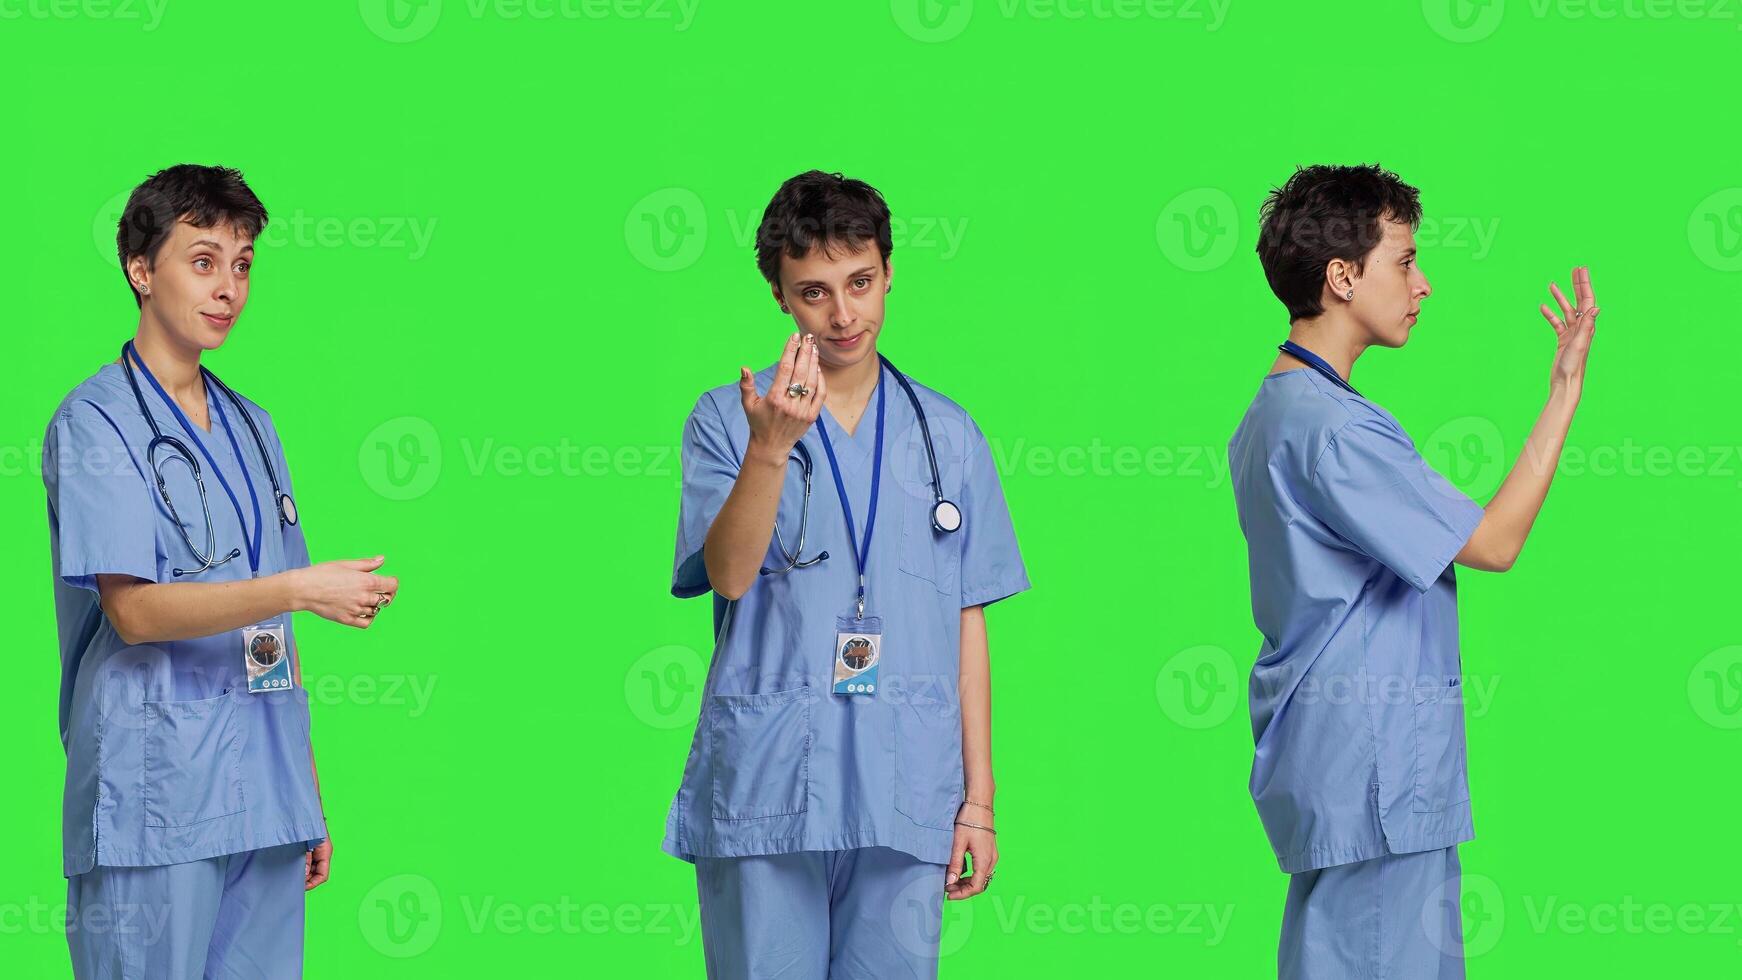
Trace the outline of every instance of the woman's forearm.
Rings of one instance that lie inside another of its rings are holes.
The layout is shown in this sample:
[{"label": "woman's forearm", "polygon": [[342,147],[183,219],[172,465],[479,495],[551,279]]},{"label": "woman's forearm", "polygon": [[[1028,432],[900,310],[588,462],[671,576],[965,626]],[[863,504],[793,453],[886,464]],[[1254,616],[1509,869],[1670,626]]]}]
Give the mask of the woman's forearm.
[{"label": "woman's forearm", "polygon": [[244,627],[297,609],[301,598],[295,585],[297,572],[291,572],[228,582],[196,582],[152,583],[125,575],[98,575],[98,587],[102,608],[124,642],[130,644],[166,642],[209,636]]},{"label": "woman's forearm", "polygon": [[711,589],[727,599],[739,599],[755,581],[772,536],[787,466],[787,456],[766,451],[751,443],[734,486],[711,526],[704,542],[703,557]]},{"label": "woman's forearm", "polygon": [[1483,519],[1456,559],[1460,564],[1491,571],[1504,571],[1510,568],[1519,555],[1544,502],[1558,465],[1579,399],[1579,393],[1558,386],[1551,393],[1511,471],[1486,507]]},{"label": "woman's forearm", "polygon": [[961,610],[959,694],[961,704],[963,760],[966,798],[990,806],[995,790],[992,768],[991,743],[989,651],[983,607],[975,605]]}]

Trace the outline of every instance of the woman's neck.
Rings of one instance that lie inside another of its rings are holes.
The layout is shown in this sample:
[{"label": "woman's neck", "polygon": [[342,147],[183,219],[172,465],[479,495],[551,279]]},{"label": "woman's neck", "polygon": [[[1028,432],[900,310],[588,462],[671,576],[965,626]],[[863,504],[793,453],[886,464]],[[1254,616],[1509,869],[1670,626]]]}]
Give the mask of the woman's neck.
[{"label": "woman's neck", "polygon": [[1360,339],[1355,324],[1351,321],[1327,314],[1310,320],[1292,322],[1288,339],[1322,358],[1346,381],[1350,381],[1354,363],[1366,348],[1367,344]]},{"label": "woman's neck", "polygon": [[851,434],[856,433],[858,421],[862,416],[881,375],[881,361],[873,348],[859,361],[852,365],[840,368],[823,367],[822,371],[829,389],[826,405],[834,419]]},{"label": "woman's neck", "polygon": [[862,410],[874,390],[880,375],[881,362],[875,351],[871,350],[859,361],[849,366],[838,368],[823,367],[822,372],[830,389],[828,398],[832,412],[836,404],[855,415]]},{"label": "woman's neck", "polygon": [[133,341],[134,349],[161,386],[178,402],[203,400],[204,386],[200,371],[200,349],[178,345],[143,319]]}]

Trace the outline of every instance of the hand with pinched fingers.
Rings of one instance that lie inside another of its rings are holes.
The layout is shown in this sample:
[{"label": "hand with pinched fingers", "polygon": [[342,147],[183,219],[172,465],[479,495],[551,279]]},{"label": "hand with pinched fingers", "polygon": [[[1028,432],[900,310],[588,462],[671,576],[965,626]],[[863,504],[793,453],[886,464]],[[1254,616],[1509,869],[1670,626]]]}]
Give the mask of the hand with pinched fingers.
[{"label": "hand with pinched fingers", "polygon": [[1588,267],[1579,266],[1571,270],[1575,301],[1571,304],[1556,284],[1551,283],[1549,289],[1559,309],[1559,316],[1546,304],[1540,305],[1540,311],[1554,329],[1557,337],[1556,355],[1551,372],[1551,392],[1560,389],[1576,396],[1581,393],[1587,359],[1600,309],[1597,305],[1591,283]]},{"label": "hand with pinched fingers", "polygon": [[323,618],[345,625],[366,629],[373,623],[378,612],[396,598],[399,585],[397,577],[374,574],[385,562],[383,555],[367,559],[341,560],[325,562],[284,573],[294,577],[295,608],[314,612]]},{"label": "hand with pinched fingers", "polygon": [[984,892],[989,885],[999,858],[990,808],[964,802],[959,809],[954,828],[951,859],[946,869],[945,884],[946,899],[953,901],[971,898]]},{"label": "hand with pinched fingers", "polygon": [[787,455],[819,416],[826,396],[826,383],[821,372],[814,336],[794,332],[787,341],[773,379],[766,395],[757,395],[753,374],[748,367],[741,367],[740,387],[741,401],[750,430],[750,450],[784,462]]}]

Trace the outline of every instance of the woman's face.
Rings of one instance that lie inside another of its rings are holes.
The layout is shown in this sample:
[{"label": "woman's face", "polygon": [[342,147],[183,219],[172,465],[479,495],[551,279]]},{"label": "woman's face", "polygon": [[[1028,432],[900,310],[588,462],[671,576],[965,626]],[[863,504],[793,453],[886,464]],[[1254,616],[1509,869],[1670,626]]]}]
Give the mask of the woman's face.
[{"label": "woman's face", "polygon": [[1373,344],[1393,348],[1403,346],[1419,316],[1421,301],[1431,294],[1431,287],[1416,261],[1416,250],[1412,230],[1407,223],[1387,220],[1382,223],[1382,240],[1365,258],[1361,275],[1353,281],[1354,298],[1350,306],[1351,312]]},{"label": "woman's face", "polygon": [[253,242],[228,225],[200,229],[184,220],[178,221],[157,254],[154,265],[148,268],[143,256],[135,257],[128,266],[134,284],[147,283],[151,289],[144,297],[143,311],[176,345],[193,350],[212,350],[221,346],[240,317],[248,295]]},{"label": "woman's face", "polygon": [[892,266],[883,260],[875,243],[867,241],[856,252],[834,243],[832,256],[816,246],[801,260],[782,255],[780,283],[774,290],[775,299],[787,307],[801,331],[815,334],[822,366],[831,369],[847,368],[876,353],[876,340],[884,320],[885,295],[892,280]]}]

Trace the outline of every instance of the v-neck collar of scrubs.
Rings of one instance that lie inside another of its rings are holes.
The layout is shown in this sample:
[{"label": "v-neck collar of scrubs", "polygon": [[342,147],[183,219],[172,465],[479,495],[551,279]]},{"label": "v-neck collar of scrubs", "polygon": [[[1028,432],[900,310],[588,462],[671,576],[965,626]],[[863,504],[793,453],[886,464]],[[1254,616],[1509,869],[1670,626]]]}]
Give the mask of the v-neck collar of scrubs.
[{"label": "v-neck collar of scrubs", "polygon": [[843,466],[857,470],[872,454],[876,437],[874,411],[875,403],[886,382],[886,371],[879,361],[877,382],[867,395],[865,406],[854,429],[849,433],[824,404],[818,417],[829,431],[829,436],[837,457]]},{"label": "v-neck collar of scrubs", "polygon": [[[189,419],[189,425],[183,429],[176,415],[180,405],[173,405],[163,392],[157,391],[152,384],[142,385],[142,392],[146,393],[147,405],[154,407],[153,416],[159,427],[167,431],[181,429],[184,433],[190,429],[210,448],[215,444],[227,456],[235,456],[223,439],[213,438],[223,434],[216,428],[217,416],[214,405],[218,395],[202,370],[201,376],[206,388],[207,410],[207,426],[202,428]],[[107,376],[124,391],[128,389],[124,366],[116,362],[108,362],[103,366]]]}]

